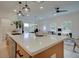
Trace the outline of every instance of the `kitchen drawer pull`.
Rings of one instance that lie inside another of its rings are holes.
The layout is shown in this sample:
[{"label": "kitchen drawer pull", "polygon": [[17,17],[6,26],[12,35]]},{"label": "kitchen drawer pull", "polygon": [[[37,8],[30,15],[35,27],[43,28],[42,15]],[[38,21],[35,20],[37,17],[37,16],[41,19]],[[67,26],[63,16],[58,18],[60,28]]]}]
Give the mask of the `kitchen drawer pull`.
[{"label": "kitchen drawer pull", "polygon": [[20,53],[20,49],[19,51],[18,49],[16,53],[21,57],[22,57],[24,56]]}]

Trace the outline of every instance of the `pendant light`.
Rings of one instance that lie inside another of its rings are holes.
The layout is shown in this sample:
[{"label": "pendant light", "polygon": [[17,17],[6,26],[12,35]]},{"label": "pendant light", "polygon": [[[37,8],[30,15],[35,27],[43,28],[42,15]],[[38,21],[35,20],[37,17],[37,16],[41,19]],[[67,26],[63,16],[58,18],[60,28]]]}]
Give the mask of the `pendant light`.
[{"label": "pendant light", "polygon": [[17,16],[24,16],[22,12],[23,11],[19,11],[17,14],[19,15]]},{"label": "pendant light", "polygon": [[30,11],[30,9],[28,5],[27,4],[27,0],[25,5],[22,9],[26,11]]},{"label": "pendant light", "polygon": [[19,16],[24,16],[21,10],[21,6],[22,2],[19,2],[19,10],[17,14]]}]

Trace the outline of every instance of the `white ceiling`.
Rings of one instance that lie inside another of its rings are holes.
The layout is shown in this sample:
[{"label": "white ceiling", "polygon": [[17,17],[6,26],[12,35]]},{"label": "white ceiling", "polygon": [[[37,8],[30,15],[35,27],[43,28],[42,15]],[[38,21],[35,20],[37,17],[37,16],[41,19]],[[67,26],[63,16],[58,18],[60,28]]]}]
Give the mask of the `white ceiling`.
[{"label": "white ceiling", "polygon": [[[40,4],[36,2],[32,2],[30,1],[28,2],[28,4],[31,10],[30,12],[27,13],[30,14],[29,19],[30,17],[38,17],[41,16],[42,17],[48,16],[51,15],[51,11],[53,15],[55,13],[55,10],[54,9],[55,7],[60,7],[61,9],[65,9],[68,10],[68,13],[72,12],[79,11],[79,1],[74,1],[72,2],[72,1],[69,2],[69,1],[65,1],[63,2],[63,1],[61,1],[59,2],[59,1],[51,1],[49,2],[48,0],[47,2],[44,2]],[[15,15],[15,12],[13,11],[14,9],[18,9],[18,2],[17,1],[8,1],[6,2],[6,1],[0,1],[0,17],[6,17],[7,15],[14,14]],[[44,9],[40,10],[40,6],[43,6],[44,7]],[[24,1],[23,4],[24,4]],[[25,14],[26,15],[26,14]],[[26,17],[26,16],[25,17]]]}]

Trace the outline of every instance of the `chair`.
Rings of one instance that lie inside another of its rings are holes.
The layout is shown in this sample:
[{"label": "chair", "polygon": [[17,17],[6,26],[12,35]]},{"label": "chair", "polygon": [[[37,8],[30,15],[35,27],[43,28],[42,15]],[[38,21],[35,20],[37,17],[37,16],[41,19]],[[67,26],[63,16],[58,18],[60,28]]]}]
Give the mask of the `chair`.
[{"label": "chair", "polygon": [[79,39],[78,37],[75,41],[74,39],[74,44],[73,51],[76,52],[75,49],[76,47],[79,48]]}]

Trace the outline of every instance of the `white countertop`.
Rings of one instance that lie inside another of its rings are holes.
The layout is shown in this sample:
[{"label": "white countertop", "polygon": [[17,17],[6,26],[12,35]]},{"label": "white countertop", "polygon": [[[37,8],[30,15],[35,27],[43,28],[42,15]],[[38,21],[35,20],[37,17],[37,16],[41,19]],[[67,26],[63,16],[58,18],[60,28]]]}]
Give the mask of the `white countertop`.
[{"label": "white countertop", "polygon": [[9,32],[8,34],[16,43],[17,41],[17,45],[18,43],[27,53],[28,51],[28,55],[29,54],[32,56],[39,53],[52,46],[53,46],[58,43],[67,38],[66,36],[62,36],[50,35],[45,36],[41,37],[36,37],[35,34],[31,33],[25,33],[22,35],[11,35]]}]

